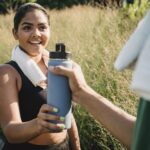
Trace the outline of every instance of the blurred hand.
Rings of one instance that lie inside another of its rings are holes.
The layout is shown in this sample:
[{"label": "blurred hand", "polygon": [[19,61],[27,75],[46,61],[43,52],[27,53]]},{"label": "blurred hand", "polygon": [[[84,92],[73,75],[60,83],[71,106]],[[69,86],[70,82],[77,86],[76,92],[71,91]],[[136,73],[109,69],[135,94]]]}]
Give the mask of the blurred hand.
[{"label": "blurred hand", "polygon": [[[51,114],[51,113],[55,113],[59,110],[47,104],[43,104],[41,107],[37,116],[37,124],[39,129],[41,133],[48,132],[61,132],[64,128],[65,127],[64,124],[64,118],[56,115]],[[57,124],[50,122],[52,121],[56,121],[58,122]]]}]

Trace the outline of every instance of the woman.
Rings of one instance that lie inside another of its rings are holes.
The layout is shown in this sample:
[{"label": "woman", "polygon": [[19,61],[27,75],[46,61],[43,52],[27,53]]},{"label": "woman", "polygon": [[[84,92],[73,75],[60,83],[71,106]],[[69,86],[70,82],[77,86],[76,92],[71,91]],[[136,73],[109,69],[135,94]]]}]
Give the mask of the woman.
[{"label": "woman", "polygon": [[[24,73],[27,68],[28,72],[32,72],[35,68],[28,69],[30,68],[20,67],[22,62],[22,66],[27,64],[25,60],[20,63],[16,63],[15,61],[11,61],[1,66],[0,67],[0,124],[4,135],[6,140],[3,150],[12,150],[10,149],[19,150],[70,150],[80,150],[80,146],[78,134],[76,125],[73,115],[72,118],[72,127],[68,131],[64,129],[64,118],[60,116],[52,115],[47,112],[58,112],[57,108],[54,108],[46,104],[46,95],[47,95],[45,87],[47,86],[46,80],[42,81],[36,86]],[[19,8],[15,15],[14,19],[14,23],[13,34],[15,39],[18,40],[19,44],[13,51],[14,52],[13,59],[19,60],[24,59],[17,56],[17,53],[23,54],[37,66],[44,76],[46,76],[48,70],[47,65],[48,57],[48,53],[45,49],[48,43],[50,36],[50,28],[49,17],[46,11],[43,7],[38,4],[34,3],[26,3]],[[59,124],[54,124],[49,121],[51,120],[56,120],[60,122]]]}]

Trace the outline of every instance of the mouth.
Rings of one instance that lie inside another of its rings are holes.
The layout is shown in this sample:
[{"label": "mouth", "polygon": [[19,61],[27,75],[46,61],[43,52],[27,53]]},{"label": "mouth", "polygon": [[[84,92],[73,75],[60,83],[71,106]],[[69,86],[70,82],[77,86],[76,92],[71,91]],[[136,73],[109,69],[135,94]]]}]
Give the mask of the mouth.
[{"label": "mouth", "polygon": [[41,41],[29,41],[30,44],[34,45],[38,45],[42,43]]}]

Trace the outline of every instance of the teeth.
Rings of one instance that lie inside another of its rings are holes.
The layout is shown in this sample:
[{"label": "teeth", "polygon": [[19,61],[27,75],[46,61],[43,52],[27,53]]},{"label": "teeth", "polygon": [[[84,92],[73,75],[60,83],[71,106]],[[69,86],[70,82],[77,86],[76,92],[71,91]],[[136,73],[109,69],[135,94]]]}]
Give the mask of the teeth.
[{"label": "teeth", "polygon": [[38,41],[30,41],[30,43],[35,44],[40,44],[40,42]]}]

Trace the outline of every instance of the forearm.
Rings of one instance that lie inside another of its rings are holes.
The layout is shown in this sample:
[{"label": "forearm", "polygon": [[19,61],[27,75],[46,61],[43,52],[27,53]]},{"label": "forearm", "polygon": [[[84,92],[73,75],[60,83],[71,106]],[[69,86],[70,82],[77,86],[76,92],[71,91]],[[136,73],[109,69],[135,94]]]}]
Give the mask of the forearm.
[{"label": "forearm", "polygon": [[72,125],[70,129],[68,131],[70,141],[72,149],[73,150],[80,150],[80,141],[77,127],[75,120],[72,114]]},{"label": "forearm", "polygon": [[84,90],[79,93],[75,95],[74,96],[75,101],[76,101],[83,106],[93,115],[95,119],[102,123],[111,133],[113,135],[120,140],[123,144],[129,148],[130,148],[131,144],[133,129],[135,121],[135,117],[132,116],[127,113],[118,107],[113,104],[105,98],[101,96],[94,91],[89,87],[86,87]]},{"label": "forearm", "polygon": [[36,124],[37,120],[35,119],[32,120],[27,122],[14,123],[16,122],[14,122],[9,124],[3,128],[3,131],[7,139],[10,143],[19,143],[26,142],[39,135],[40,134],[40,130],[39,130],[37,125]]}]

